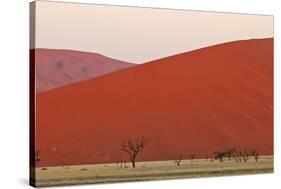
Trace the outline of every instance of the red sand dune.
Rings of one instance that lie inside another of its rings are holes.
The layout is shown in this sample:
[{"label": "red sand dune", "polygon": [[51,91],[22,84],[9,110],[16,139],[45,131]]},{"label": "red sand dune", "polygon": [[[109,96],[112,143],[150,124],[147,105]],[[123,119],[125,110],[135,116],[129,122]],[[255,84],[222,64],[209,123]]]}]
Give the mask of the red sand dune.
[{"label": "red sand dune", "polygon": [[[157,160],[166,160],[171,159],[179,154],[189,155],[194,154],[198,157],[202,157],[215,151],[231,147],[240,148],[254,148],[261,154],[273,154],[273,38],[232,42],[209,47],[161,59],[96,78],[37,94],[36,131],[36,148],[42,150],[40,166],[52,166],[66,164],[84,164],[104,162],[112,162],[127,158],[126,154],[119,151],[120,143],[124,140],[131,137],[145,136],[149,137],[149,142],[136,161]],[[111,155],[109,160],[105,160],[98,155],[102,153]]]},{"label": "red sand dune", "polygon": [[36,73],[36,92],[42,92],[51,89],[59,87],[72,83],[84,80],[89,79],[119,70],[133,66],[134,64],[129,63],[109,58],[99,54],[95,53],[90,53],[70,50],[48,49],[42,49],[38,48],[31,51],[35,51]]}]

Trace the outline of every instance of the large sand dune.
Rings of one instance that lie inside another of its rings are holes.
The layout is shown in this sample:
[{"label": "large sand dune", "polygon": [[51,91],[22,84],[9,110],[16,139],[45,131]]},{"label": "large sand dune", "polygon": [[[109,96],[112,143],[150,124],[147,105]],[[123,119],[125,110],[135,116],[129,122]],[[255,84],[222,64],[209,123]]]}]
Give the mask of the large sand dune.
[{"label": "large sand dune", "polygon": [[215,151],[230,147],[241,148],[254,148],[262,154],[273,154],[273,39],[238,41],[209,47],[157,60],[129,68],[89,80],[83,81],[37,94],[36,105],[36,148],[41,150],[39,166],[51,166],[67,164],[84,164],[110,162],[128,158],[125,154],[119,150],[120,143],[124,140],[131,137],[148,136],[149,142],[137,160],[142,161],[171,159],[179,154],[200,156],[211,155]]}]

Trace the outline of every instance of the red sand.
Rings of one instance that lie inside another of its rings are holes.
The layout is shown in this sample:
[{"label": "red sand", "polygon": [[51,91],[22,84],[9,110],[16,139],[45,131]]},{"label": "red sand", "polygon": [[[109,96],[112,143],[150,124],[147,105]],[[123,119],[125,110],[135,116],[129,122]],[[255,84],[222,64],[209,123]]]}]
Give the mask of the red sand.
[{"label": "red sand", "polygon": [[133,66],[134,64],[129,63],[109,58],[99,54],[68,50],[50,49],[33,49],[31,53],[35,53],[36,71],[36,91],[39,92],[47,91],[47,90],[63,86],[69,84],[84,80],[89,79],[119,70]]},{"label": "red sand", "polygon": [[[36,131],[36,147],[42,151],[39,166],[51,166],[67,164],[84,164],[104,162],[114,162],[122,159],[127,161],[127,155],[118,150],[122,141],[131,137],[145,136],[149,137],[149,142],[141,154],[137,157],[137,161],[154,160],[166,160],[171,159],[179,154],[190,155],[195,154],[197,158],[213,154],[214,151],[232,147],[239,148],[254,148],[261,154],[273,154],[273,39],[262,39],[231,42],[209,47],[161,59],[96,78],[37,94]],[[106,160],[97,154],[110,154],[110,159]]]}]

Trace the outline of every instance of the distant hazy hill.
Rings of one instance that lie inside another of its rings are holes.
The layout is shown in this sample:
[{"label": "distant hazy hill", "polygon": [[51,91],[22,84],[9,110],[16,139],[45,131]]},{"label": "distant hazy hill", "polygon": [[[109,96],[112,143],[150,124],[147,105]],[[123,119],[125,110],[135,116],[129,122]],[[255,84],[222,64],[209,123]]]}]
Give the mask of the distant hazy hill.
[{"label": "distant hazy hill", "polygon": [[84,80],[89,79],[109,73],[126,68],[133,66],[134,64],[129,63],[121,61],[106,57],[100,54],[68,50],[48,49],[33,49],[31,53],[35,53],[36,73],[36,92],[42,92],[51,89],[63,86],[67,84],[73,83]]}]

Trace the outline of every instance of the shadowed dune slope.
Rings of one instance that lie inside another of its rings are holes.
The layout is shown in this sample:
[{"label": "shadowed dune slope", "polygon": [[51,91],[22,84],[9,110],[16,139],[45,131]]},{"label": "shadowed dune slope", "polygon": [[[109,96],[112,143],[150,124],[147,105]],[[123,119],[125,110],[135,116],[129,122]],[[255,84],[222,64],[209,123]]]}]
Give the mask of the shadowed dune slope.
[{"label": "shadowed dune slope", "polygon": [[50,49],[32,49],[32,54],[35,55],[36,69],[36,91],[39,92],[47,91],[47,90],[63,86],[69,84],[89,79],[109,73],[129,67],[134,66],[134,64],[129,63],[109,58],[102,55],[101,54],[84,52],[70,50]]},{"label": "shadowed dune slope", "polygon": [[194,154],[198,157],[212,155],[214,151],[232,147],[239,148],[254,148],[261,154],[273,154],[273,38],[229,42],[157,60],[92,79],[41,93],[37,94],[36,131],[36,148],[41,150],[39,166],[45,166],[69,164],[83,164],[109,162],[128,159],[125,153],[119,150],[121,141],[133,137],[146,136],[150,139],[142,153],[137,157],[137,161],[162,160],[172,159],[180,153],[186,156]]}]

